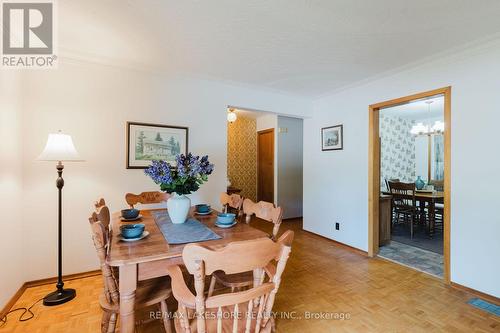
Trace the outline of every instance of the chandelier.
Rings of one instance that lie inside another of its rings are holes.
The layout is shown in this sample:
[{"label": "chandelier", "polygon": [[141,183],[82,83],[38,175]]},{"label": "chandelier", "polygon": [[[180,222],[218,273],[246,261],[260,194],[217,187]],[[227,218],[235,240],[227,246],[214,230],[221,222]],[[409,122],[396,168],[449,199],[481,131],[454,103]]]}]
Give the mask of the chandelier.
[{"label": "chandelier", "polygon": [[[444,122],[438,120],[436,121],[435,121],[433,125],[427,124],[422,123],[424,122],[420,122],[412,126],[411,130],[410,131],[411,134],[416,136],[425,135],[441,134],[444,132],[445,126]],[[428,110],[430,114],[431,104],[434,102],[431,100],[429,100],[425,102],[428,106]]]}]

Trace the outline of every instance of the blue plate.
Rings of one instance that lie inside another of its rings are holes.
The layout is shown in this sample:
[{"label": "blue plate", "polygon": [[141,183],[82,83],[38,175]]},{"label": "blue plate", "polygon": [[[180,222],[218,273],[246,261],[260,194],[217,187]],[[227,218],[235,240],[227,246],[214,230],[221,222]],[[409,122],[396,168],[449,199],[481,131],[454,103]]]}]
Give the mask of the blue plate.
[{"label": "blue plate", "polygon": [[121,241],[128,242],[132,242],[140,240],[148,236],[149,234],[149,232],[148,231],[144,231],[139,237],[133,238],[124,238],[120,235],[118,235],[118,239]]},{"label": "blue plate", "polygon": [[216,226],[220,228],[228,228],[232,227],[237,224],[237,221],[232,222],[234,223],[228,224],[220,224],[216,222],[215,225]]}]

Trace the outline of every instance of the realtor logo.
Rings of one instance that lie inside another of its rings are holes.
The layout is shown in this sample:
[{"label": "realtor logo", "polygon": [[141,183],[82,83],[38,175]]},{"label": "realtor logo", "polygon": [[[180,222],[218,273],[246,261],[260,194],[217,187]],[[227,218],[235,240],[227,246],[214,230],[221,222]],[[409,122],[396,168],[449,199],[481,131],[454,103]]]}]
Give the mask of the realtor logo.
[{"label": "realtor logo", "polygon": [[46,1],[32,2],[11,1],[2,3],[2,24],[3,28],[2,37],[2,67],[27,68],[47,68],[54,67],[57,58],[54,53],[54,5],[53,1],[47,0]]}]

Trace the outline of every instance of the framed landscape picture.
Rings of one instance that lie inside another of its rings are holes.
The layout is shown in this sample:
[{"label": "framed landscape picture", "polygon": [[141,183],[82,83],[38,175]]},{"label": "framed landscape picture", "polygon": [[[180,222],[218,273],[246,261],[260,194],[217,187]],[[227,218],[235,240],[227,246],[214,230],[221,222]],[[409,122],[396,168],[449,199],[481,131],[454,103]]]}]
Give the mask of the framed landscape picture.
[{"label": "framed landscape picture", "polygon": [[170,163],[175,163],[175,156],[181,153],[187,154],[188,150],[188,127],[183,127],[155,124],[140,123],[134,122],[127,122],[127,146],[126,169],[145,169],[150,165],[152,160],[164,160]]},{"label": "framed landscape picture", "polygon": [[321,129],[322,143],[322,151],[337,150],[343,150],[343,125],[337,125],[335,126],[326,127]]}]

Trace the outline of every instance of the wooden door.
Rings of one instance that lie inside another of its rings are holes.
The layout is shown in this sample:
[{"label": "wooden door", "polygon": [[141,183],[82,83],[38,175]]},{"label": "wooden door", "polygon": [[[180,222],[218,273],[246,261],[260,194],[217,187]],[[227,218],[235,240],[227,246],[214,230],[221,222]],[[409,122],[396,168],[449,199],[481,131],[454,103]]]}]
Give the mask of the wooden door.
[{"label": "wooden door", "polygon": [[273,203],[274,201],[274,129],[266,129],[268,130],[259,131],[257,136],[258,144],[257,169],[258,174],[257,193],[257,199]]}]

